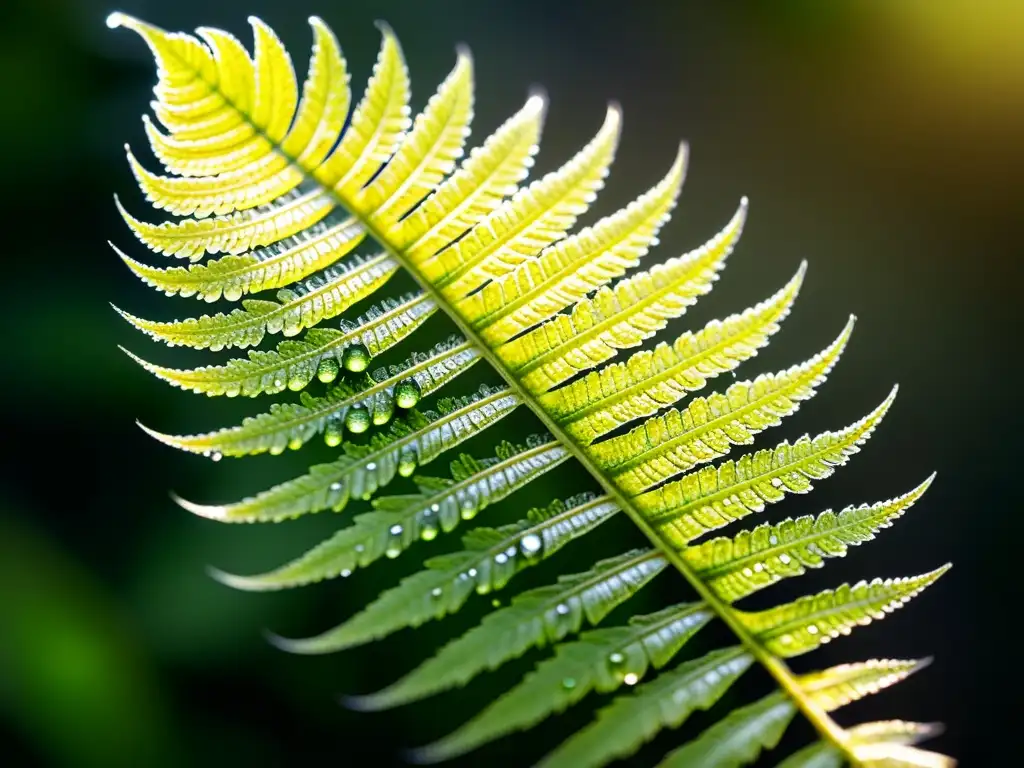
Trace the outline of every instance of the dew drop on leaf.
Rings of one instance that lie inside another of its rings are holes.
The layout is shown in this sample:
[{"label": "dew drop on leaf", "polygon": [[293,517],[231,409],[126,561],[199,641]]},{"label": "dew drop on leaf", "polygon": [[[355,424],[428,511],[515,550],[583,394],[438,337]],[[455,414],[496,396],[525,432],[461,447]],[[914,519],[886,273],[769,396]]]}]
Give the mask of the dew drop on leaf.
[{"label": "dew drop on leaf", "polygon": [[336,359],[332,357],[325,357],[320,360],[317,369],[317,377],[320,382],[327,383],[331,383],[337,378],[339,371],[339,365]]},{"label": "dew drop on leaf", "polygon": [[370,360],[370,354],[365,346],[357,343],[352,345],[345,349],[343,356],[343,367],[350,372],[362,372],[368,367]]},{"label": "dew drop on leaf", "polygon": [[402,408],[407,409],[414,407],[419,401],[421,394],[421,388],[415,379],[409,378],[398,383],[394,388],[395,400],[398,406]]},{"label": "dew drop on leaf", "polygon": [[358,434],[366,432],[371,423],[370,415],[368,409],[363,404],[355,404],[348,409],[344,421],[346,429],[354,434]]}]

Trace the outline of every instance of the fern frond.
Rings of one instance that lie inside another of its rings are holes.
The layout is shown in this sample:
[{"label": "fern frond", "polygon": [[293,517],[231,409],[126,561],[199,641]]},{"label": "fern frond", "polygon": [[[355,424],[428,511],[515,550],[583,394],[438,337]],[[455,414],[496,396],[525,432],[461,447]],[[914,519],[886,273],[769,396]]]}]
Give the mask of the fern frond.
[{"label": "fern frond", "polygon": [[293,242],[238,255],[228,255],[204,264],[195,264],[188,267],[155,268],[132,259],[111,244],[115,251],[135,275],[148,285],[162,291],[167,295],[194,296],[211,303],[223,297],[234,302],[244,295],[289,285],[327,268],[356,248],[365,236],[365,232],[350,219],[313,234],[293,238]]},{"label": "fern frond", "polygon": [[707,292],[739,235],[740,222],[736,220],[703,247],[687,255],[673,259],[621,281],[611,288],[601,288],[592,299],[585,299],[575,304],[570,314],[557,316],[536,328],[496,349],[496,354],[525,389],[535,394],[547,391],[582,371],[586,371],[615,356],[618,350],[637,346],[667,324],[668,320],[680,317],[699,297]]},{"label": "fern frond", "polygon": [[667,565],[667,561],[654,549],[632,551],[597,563],[590,571],[561,577],[557,584],[537,588],[523,593],[512,599],[511,604],[488,615],[481,624],[445,646],[433,657],[403,678],[380,692],[354,700],[357,706],[366,709],[381,709],[409,702],[467,682],[485,669],[495,669],[508,660],[521,655],[534,646],[544,646],[579,631],[584,621],[595,625],[615,608],[637,592]]},{"label": "fern frond", "polygon": [[157,322],[141,319],[121,310],[116,309],[129,323],[153,338],[173,346],[178,345],[215,351],[228,347],[247,347],[259,344],[266,333],[292,336],[325,320],[335,317],[357,302],[369,296],[391,278],[398,269],[397,262],[382,254],[329,268],[290,289],[281,289],[277,301],[248,299],[242,302],[244,309],[237,309],[230,312],[173,322]]},{"label": "fern frond", "polygon": [[478,395],[439,403],[440,413],[411,411],[408,416],[393,423],[386,434],[376,434],[367,445],[343,444],[344,455],[336,461],[311,467],[310,473],[233,504],[219,505],[201,505],[180,498],[176,499],[185,509],[200,516],[225,522],[277,521],[327,509],[341,511],[351,497],[367,498],[393,480],[402,461],[423,465],[504,417],[521,403],[508,389],[491,389],[484,386]]},{"label": "fern frond", "polygon": [[365,375],[362,381],[336,383],[323,397],[315,397],[303,391],[300,403],[273,404],[268,413],[246,418],[241,425],[202,434],[181,436],[167,435],[145,428],[148,433],[167,445],[194,453],[234,456],[252,455],[265,452],[280,453],[286,448],[297,449],[319,433],[324,433],[328,445],[340,445],[344,433],[349,430],[347,418],[353,410],[371,413],[375,422],[388,423],[396,409],[396,388],[404,381],[414,381],[424,396],[437,391],[480,360],[480,354],[456,335],[447,341],[437,344],[430,353],[416,355],[403,363]]},{"label": "fern frond", "polygon": [[[237,576],[220,572],[216,577],[228,586],[249,590],[266,590],[298,586],[338,576],[347,577],[357,568],[364,568],[385,555],[390,558],[396,557],[418,540],[431,541],[441,532],[448,533],[461,522],[472,519],[489,505],[506,497],[542,474],[556,467],[569,457],[569,453],[557,443],[537,438],[529,442],[531,447],[516,447],[509,443],[499,446],[496,458],[480,461],[464,455],[452,465],[455,480],[431,478],[417,478],[420,494],[382,497],[373,501],[374,511],[355,517],[354,522],[291,563],[264,574],[252,576]],[[513,562],[518,549],[510,556],[505,554],[493,565],[494,569]]]},{"label": "fern frond", "polygon": [[578,641],[556,645],[554,656],[540,663],[523,681],[454,733],[435,743],[416,751],[417,762],[435,762],[461,754],[502,735],[532,726],[551,714],[560,712],[581,700],[592,690],[607,694],[624,685],[635,685],[649,668],[659,669],[665,666],[695,633],[708,623],[712,615],[702,603],[676,605],[650,615],[633,617],[627,626],[593,630],[582,633]]},{"label": "fern frond", "polygon": [[125,350],[128,355],[155,376],[180,388],[209,395],[246,396],[254,397],[262,393],[277,393],[287,388],[296,391],[303,389],[316,376],[322,362],[326,361],[331,368],[342,366],[345,349],[360,343],[372,357],[379,355],[408,336],[436,311],[436,306],[424,294],[416,293],[397,299],[386,299],[355,321],[341,320],[340,329],[311,328],[301,340],[286,340],[279,343],[275,352],[250,350],[247,359],[235,358],[220,366],[207,366],[186,370],[172,369],[154,365]]},{"label": "fern frond", "polygon": [[799,680],[801,686],[825,711],[832,711],[900,682],[930,664],[930,659],[913,661],[897,660],[871,660],[864,662],[840,665],[821,672],[803,675]]},{"label": "fern frond", "polygon": [[[702,388],[710,378],[732,370],[763,347],[788,313],[801,285],[803,270],[781,290],[765,302],[722,321],[711,321],[701,331],[684,333],[672,345],[660,344],[653,350],[636,353],[624,363],[613,363],[570,384],[540,396],[539,401],[568,432],[585,445],[620,426],[678,401],[688,393]],[[615,463],[614,449],[622,442],[592,447],[591,452],[597,460]]]},{"label": "fern frond", "polygon": [[284,240],[320,223],[337,206],[331,196],[315,190],[300,193],[296,191],[283,196],[267,205],[218,217],[190,218],[153,224],[141,221],[131,216],[115,196],[115,202],[122,217],[137,238],[155,252],[196,262],[206,254],[224,253],[237,255]]},{"label": "fern frond", "polygon": [[546,105],[544,97],[539,94],[531,94],[523,108],[502,125],[479,147],[472,150],[467,160],[428,197],[407,216],[389,226],[385,235],[413,258],[423,258],[434,254],[495,210],[507,196],[513,195],[527,175],[537,149]]},{"label": "fern frond", "polygon": [[686,662],[637,687],[631,694],[617,697],[598,713],[594,721],[567,740],[538,764],[539,768],[552,768],[569,765],[581,768],[598,768],[617,758],[630,755],[643,743],[653,738],[661,729],[679,727],[694,711],[712,707],[754,661],[740,646],[713,651],[700,658]]},{"label": "fern frond", "polygon": [[609,518],[619,509],[605,497],[584,496],[564,503],[556,502],[546,508],[531,510],[526,519],[500,528],[476,528],[463,537],[464,550],[432,558],[425,563],[426,569],[406,578],[397,586],[384,592],[364,610],[345,623],[314,638],[296,641],[277,638],[276,643],[287,650],[327,652],[359,645],[385,636],[405,627],[414,627],[457,611],[473,593],[484,594],[504,588],[517,573],[548,558],[568,543],[582,536]]},{"label": "fern frond", "polygon": [[617,145],[620,120],[618,109],[610,108],[603,125],[593,140],[565,165],[522,189],[480,221],[459,240],[436,253],[408,252],[419,273],[437,287],[445,298],[451,300],[462,298],[488,280],[506,274],[524,261],[532,258],[536,251],[562,237],[586,208],[602,186]]},{"label": "fern frond", "polygon": [[[872,744],[880,743],[903,745],[912,745],[941,733],[941,728],[934,724],[909,722],[894,720],[868,723],[848,729],[847,733],[853,743]],[[844,761],[842,752],[829,742],[816,742],[795,753],[780,764],[777,768],[841,768]],[[950,764],[939,762],[938,765],[943,766]]]},{"label": "fern frond", "polygon": [[669,754],[658,764],[660,768],[689,768],[693,766],[704,768],[739,768],[756,760],[763,750],[772,749],[777,745],[798,710],[793,702],[780,692],[768,696],[753,704],[736,709],[704,732],[701,736]]},{"label": "fern frond", "polygon": [[[885,615],[935,581],[945,568],[910,579],[862,581],[755,612],[737,610],[732,603],[870,540],[916,502],[931,481],[892,501],[774,522],[691,546],[692,541],[827,478],[869,438],[896,394],[852,426],[706,466],[804,406],[830,374],[851,334],[853,319],[830,346],[801,365],[734,383],[721,393],[679,401],[759,353],[787,317],[803,282],[806,264],[777,294],[744,311],[614,362],[619,350],[638,348],[710,290],[746,223],[746,197],[726,227],[696,251],[635,272],[673,210],[685,174],[686,144],[662,180],[621,210],[573,233],[605,181],[618,145],[621,115],[613,104],[594,138],[559,168],[524,186],[544,123],[546,99],[538,92],[462,161],[474,109],[473,65],[468,49],[458,48],[453,67],[419,114],[411,117],[409,76],[398,40],[385,24],[373,73],[353,111],[348,70],[336,38],[320,19],[310,18],[314,44],[301,90],[285,46],[265,23],[252,17],[253,52],[225,31],[206,28],[178,35],[115,12],[107,23],[131,28],[147,42],[159,65],[152,119],[143,118],[150,147],[164,174],[151,172],[127,149],[130,167],[148,201],[181,219],[160,223],[140,221],[116,204],[134,236],[155,252],[192,262],[167,268],[117,253],[143,282],[167,294],[241,304],[214,314],[161,323],[121,314],[154,339],[201,350],[257,346],[269,333],[297,337],[216,365],[178,371],[132,357],[154,375],[182,389],[227,397],[304,390],[315,378],[328,387],[224,429],[200,435],[152,435],[176,447],[215,458],[298,448],[320,431],[339,456],[297,478],[230,505],[180,504],[199,515],[230,522],[276,521],[372,498],[372,507],[323,543],[283,567],[252,576],[214,575],[237,589],[270,590],[341,576],[448,531],[573,457],[602,489],[536,509],[515,524],[469,530],[462,550],[435,558],[340,625],[308,639],[274,639],[285,650],[319,654],[352,647],[458,611],[472,595],[505,589],[513,578],[622,511],[651,544],[520,594],[390,687],[353,702],[364,709],[393,706],[457,686],[538,646],[553,645],[553,654],[470,722],[415,754],[421,760],[439,760],[524,728],[595,693],[619,692],[595,719],[547,757],[541,765],[599,766],[628,755],[659,731],[711,706],[755,663],[768,672],[776,689],[753,705],[741,706],[665,758],[663,765],[741,766],[775,745],[798,710],[808,718],[820,740],[784,760],[785,768],[950,766],[948,758],[912,746],[934,730],[899,720],[842,729],[828,713],[907,677],[921,662],[873,660],[796,676],[784,660]],[[493,459],[458,455],[447,478],[416,476],[413,494],[374,497],[381,488],[485,431],[522,404],[540,419],[548,435],[499,444]],[[596,624],[669,565],[695,590],[697,599],[570,639],[585,623]],[[371,366],[372,359],[414,333],[437,310],[455,324],[455,335],[424,353],[418,346],[401,365]],[[503,382],[421,413],[414,405],[483,358]],[[419,291],[381,301],[355,322],[342,317],[336,330],[316,327],[373,294],[403,269]],[[715,617],[736,644],[665,668],[690,637]],[[372,424],[383,428],[358,441],[342,441]],[[353,255],[364,240],[374,241],[372,255]]]},{"label": "fern frond", "polygon": [[933,583],[949,569],[947,565],[928,573],[913,577],[858,582],[852,586],[847,584],[770,609],[755,613],[738,612],[739,619],[764,645],[770,652],[784,658],[803,654],[841,635],[849,634],[854,626],[867,624],[880,619],[900,607]]},{"label": "fern frond", "polygon": [[899,497],[872,505],[849,506],[837,515],[828,509],[816,518],[809,515],[794,519],[787,519],[776,525],[763,524],[752,530],[739,532],[733,539],[721,537],[684,550],[683,555],[694,571],[724,601],[733,602],[768,586],[782,579],[803,574],[807,568],[821,568],[825,558],[843,557],[849,548],[872,540],[879,530],[890,526],[922,496],[933,480],[933,475],[915,489]]},{"label": "fern frond", "polygon": [[482,338],[489,344],[501,343],[551,317],[557,312],[578,301],[634,266],[656,240],[657,231],[666,222],[678,196],[685,175],[685,145],[680,150],[671,169],[661,182],[627,207],[570,237],[549,246],[535,260],[523,262],[510,273],[485,285],[481,290],[456,303],[457,311],[479,331]]},{"label": "fern frond", "polygon": [[750,514],[763,511],[766,504],[778,502],[788,493],[805,493],[811,489],[811,480],[827,478],[856,452],[884,416],[898,392],[895,386],[889,396],[872,412],[851,426],[838,432],[825,432],[812,439],[806,436],[793,443],[783,442],[773,449],[745,455],[734,461],[696,471],[678,480],[636,497],[635,506],[659,531],[664,538],[680,548],[701,535]]}]

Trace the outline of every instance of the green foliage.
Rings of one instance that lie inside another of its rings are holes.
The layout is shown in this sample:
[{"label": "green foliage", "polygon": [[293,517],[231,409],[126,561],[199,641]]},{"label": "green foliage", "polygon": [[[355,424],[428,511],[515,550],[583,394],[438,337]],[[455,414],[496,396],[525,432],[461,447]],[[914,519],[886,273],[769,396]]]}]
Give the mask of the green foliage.
[{"label": "green foliage", "polygon": [[[373,507],[293,562],[256,576],[215,575],[240,590],[283,589],[341,576],[434,540],[569,460],[581,463],[600,490],[531,510],[519,523],[469,529],[460,551],[435,557],[345,622],[312,638],[274,640],[297,654],[337,652],[457,612],[472,596],[505,589],[519,572],[545,560],[621,511],[650,542],[515,596],[400,680],[353,703],[367,709],[399,705],[462,685],[534,648],[552,647],[532,672],[460,728],[416,753],[423,762],[444,759],[532,725],[583,700],[613,694],[590,723],[556,748],[541,765],[603,766],[716,703],[748,668],[762,666],[775,682],[772,694],[720,716],[701,736],[667,754],[663,766],[742,766],[775,747],[798,711],[812,723],[820,739],[784,760],[786,768],[830,768],[845,761],[861,765],[952,765],[948,758],[912,746],[935,729],[901,720],[840,728],[831,711],[906,678],[921,662],[870,660],[797,676],[785,662],[901,606],[945,572],[845,585],[755,613],[731,604],[870,541],[920,498],[932,480],[893,500],[760,525],[707,541],[697,540],[824,480],[859,451],[892,405],[896,392],[854,425],[706,466],[776,425],[815,396],[851,339],[853,319],[832,344],[806,362],[674,405],[757,354],[788,316],[805,278],[806,264],[774,295],[749,309],[614,362],[620,351],[640,347],[709,292],[744,230],[747,199],[719,234],[690,252],[632,273],[652,247],[675,205],[687,169],[685,145],[664,177],[628,206],[575,233],[571,231],[603,185],[618,144],[621,114],[612,106],[596,136],[565,164],[524,187],[539,139],[546,103],[538,93],[462,160],[473,114],[473,65],[465,50],[421,113],[410,120],[410,81],[398,39],[383,25],[380,55],[363,96],[353,107],[346,64],[331,30],[313,17],[314,48],[302,88],[282,42],[255,17],[253,54],[227,33],[171,34],[126,15],[113,13],[108,22],[141,34],[158,62],[158,82],[146,136],[166,175],[152,173],[129,151],[131,168],[147,201],[179,218],[155,224],[136,219],[118,203],[126,224],[154,254],[189,260],[187,266],[154,267],[117,251],[141,282],[170,295],[242,304],[222,312],[161,323],[120,312],[132,325],[168,345],[215,350],[258,346],[269,333],[295,337],[216,365],[174,370],[135,358],[146,370],[177,387],[213,397],[297,392],[297,402],[278,402],[237,426],[195,435],[150,434],[171,446],[215,459],[300,448],[318,433],[339,455],[298,477],[234,503],[205,505],[179,500],[187,510],[222,523],[277,521],[369,499]],[[417,469],[483,432],[520,406],[540,419],[549,434],[498,445],[493,458],[455,457],[449,477],[413,476]],[[664,570],[688,583],[697,598],[614,626],[592,629]],[[437,310],[456,326],[455,336],[384,366],[374,360],[409,339]],[[503,383],[432,401],[481,359]],[[686,654],[689,639],[712,620],[724,623],[735,643],[697,656]],[[419,285],[415,293],[375,298],[399,271]],[[397,478],[411,478],[415,492],[381,494]],[[378,302],[353,321],[343,316],[371,298]],[[340,316],[339,328],[313,327]]]}]

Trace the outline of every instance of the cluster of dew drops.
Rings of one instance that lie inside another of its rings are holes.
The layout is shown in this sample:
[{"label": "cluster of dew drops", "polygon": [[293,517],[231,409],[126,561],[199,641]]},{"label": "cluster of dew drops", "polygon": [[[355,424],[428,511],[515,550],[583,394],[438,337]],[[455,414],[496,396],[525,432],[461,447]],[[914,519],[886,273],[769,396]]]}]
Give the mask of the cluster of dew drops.
[{"label": "cluster of dew drops", "polygon": [[[348,408],[343,418],[335,417],[328,420],[324,430],[324,441],[330,448],[340,445],[345,430],[353,434],[365,433],[372,426],[383,426],[393,418],[396,408],[409,409],[418,404],[421,394],[421,388],[417,381],[411,377],[402,380],[395,385],[392,393],[380,392],[376,394],[370,407],[362,403],[356,403]],[[357,343],[345,348],[340,366],[335,357],[325,357],[320,360],[316,374],[318,381],[330,385],[338,376],[342,368],[350,373],[362,373],[369,365],[371,357],[365,345]],[[409,466],[409,461],[400,461],[399,473],[403,476],[410,476],[415,468],[415,461]]]},{"label": "cluster of dew drops", "polygon": [[[339,416],[330,417],[325,425],[323,439],[327,446],[335,447],[341,444],[344,430],[354,434],[365,433],[371,425],[384,426],[395,416],[396,408],[411,409],[420,401],[421,387],[415,379],[411,377],[400,381],[392,388],[392,392],[378,392],[373,399],[372,408],[362,403],[355,403],[348,408],[343,418]],[[343,369],[351,373],[362,373],[369,367],[371,356],[366,346],[360,343],[349,345],[344,351],[341,364],[332,356],[325,356],[318,363],[316,377],[322,384],[331,384],[337,379]],[[411,451],[404,451],[399,461],[398,472],[403,477],[410,477],[416,469],[415,453]],[[296,391],[304,387],[305,381],[298,376],[289,381],[289,389]],[[222,458],[221,452],[203,452],[215,462]],[[303,444],[298,438],[290,447],[297,449]]]}]

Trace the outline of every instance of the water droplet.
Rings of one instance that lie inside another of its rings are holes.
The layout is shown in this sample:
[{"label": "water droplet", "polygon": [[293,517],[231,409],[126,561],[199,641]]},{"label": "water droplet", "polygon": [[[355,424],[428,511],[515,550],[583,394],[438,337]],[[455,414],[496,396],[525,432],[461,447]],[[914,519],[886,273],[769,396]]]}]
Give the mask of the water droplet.
[{"label": "water droplet", "polygon": [[292,450],[297,450],[301,448],[304,442],[301,436],[296,436],[289,440],[288,447]]},{"label": "water droplet", "polygon": [[790,645],[792,642],[792,638],[789,634],[785,634],[780,637],[780,642],[784,645]]},{"label": "water droplet", "polygon": [[414,407],[419,401],[421,394],[421,390],[420,386],[415,379],[409,378],[398,383],[394,388],[395,401],[399,407],[406,409]]},{"label": "water droplet", "polygon": [[229,398],[233,398],[238,396],[241,392],[241,387],[238,383],[233,383],[225,386],[224,394]]},{"label": "water droplet", "polygon": [[380,426],[388,423],[394,415],[395,408],[393,399],[386,393],[378,393],[374,399],[372,420],[374,424]]},{"label": "water droplet", "polygon": [[787,554],[784,553],[779,556],[779,561],[783,564],[789,564],[791,561],[791,557]]},{"label": "water droplet", "polygon": [[812,624],[808,626],[806,632],[807,630],[808,634],[815,635],[819,632],[819,630],[817,626]]},{"label": "water droplet", "polygon": [[278,455],[282,454],[285,449],[286,445],[279,443],[275,443],[269,447],[268,452],[272,455]]},{"label": "water droplet", "polygon": [[343,569],[340,573],[341,578],[346,578],[350,576],[352,572],[350,569]]},{"label": "water droplet", "polygon": [[569,677],[567,677],[562,680],[562,687],[567,690],[572,690],[576,685],[576,679]]},{"label": "water droplet", "polygon": [[210,457],[212,461],[216,462],[220,461],[223,457],[222,453],[218,451],[213,451]]},{"label": "water droplet", "polygon": [[503,553],[498,553],[494,559],[496,564],[501,565],[505,564],[508,560],[508,557]]},{"label": "water droplet", "polygon": [[362,544],[358,544],[355,548],[355,553],[360,553],[364,552],[365,548],[366,547]]},{"label": "water droplet", "polygon": [[403,477],[410,477],[415,471],[417,465],[416,460],[416,455],[414,451],[410,449],[406,449],[401,452],[397,470],[399,475]]},{"label": "water droplet", "polygon": [[477,513],[477,509],[473,500],[467,498],[462,501],[460,507],[460,515],[463,520],[471,520]]},{"label": "water droplet", "polygon": [[638,682],[639,678],[637,674],[631,672],[626,674],[623,678],[623,681],[626,685],[630,686],[634,685]]},{"label": "water droplet", "polygon": [[769,543],[774,546],[778,544],[778,537],[775,535],[771,535],[769,538]]},{"label": "water droplet", "polygon": [[330,485],[330,490],[335,491],[340,491],[343,485],[339,482],[335,482]]},{"label": "water droplet", "polygon": [[299,374],[297,374],[290,377],[288,381],[288,389],[292,391],[300,391],[306,386],[307,380]]},{"label": "water droplet", "polygon": [[626,660],[624,655],[620,652],[612,652],[608,658],[608,665],[613,675],[618,676],[620,675]]},{"label": "water droplet", "polygon": [[402,552],[403,546],[402,533],[403,535],[403,526],[396,524],[389,529],[389,536],[385,551],[387,557],[392,559],[396,557]]},{"label": "water droplet", "polygon": [[438,527],[435,518],[435,514],[429,508],[420,515],[420,526],[421,530],[420,535],[424,541],[432,541],[438,536]]},{"label": "water droplet", "polygon": [[443,593],[442,589],[439,587],[435,587],[431,592],[431,596],[435,599],[437,599],[441,597]]},{"label": "water droplet", "polygon": [[319,362],[317,369],[317,377],[320,382],[325,383],[331,383],[337,378],[340,368],[337,360],[333,357],[324,357]]},{"label": "water droplet", "polygon": [[276,389],[279,389],[283,387],[284,383],[282,379],[280,378],[275,378],[273,384]]},{"label": "water droplet", "polygon": [[724,506],[730,506],[732,502],[731,498],[725,498],[722,502],[723,507]]},{"label": "water droplet", "polygon": [[524,556],[528,559],[534,559],[540,555],[543,545],[543,541],[539,535],[531,533],[523,537],[520,542],[520,548]]},{"label": "water droplet", "polygon": [[371,472],[375,470],[376,470],[377,466],[375,462],[369,462],[366,466],[366,470]]},{"label": "water droplet", "polygon": [[569,606],[563,603],[557,605],[555,610],[558,615],[563,616],[567,615],[569,612]]},{"label": "water droplet", "polygon": [[760,573],[760,572],[764,570],[764,565],[761,563],[756,563],[753,568],[754,572]]},{"label": "water droplet", "polygon": [[772,478],[771,483],[772,486],[776,488],[780,488],[783,484],[781,479],[776,477],[777,478]]},{"label": "water droplet", "polygon": [[430,509],[432,512],[437,513],[440,511],[440,506],[436,503],[432,503]]},{"label": "water droplet", "polygon": [[350,372],[362,372],[368,367],[370,360],[370,355],[367,349],[364,345],[357,343],[346,348],[343,354],[343,367]]},{"label": "water droplet", "polygon": [[328,419],[325,425],[324,434],[324,441],[327,446],[332,447],[336,447],[342,442],[343,428],[343,423],[340,417],[335,416]]},{"label": "water droplet", "polygon": [[508,558],[512,558],[516,555],[517,551],[516,547],[514,545],[508,547],[505,551],[505,553]]},{"label": "water droplet", "polygon": [[210,458],[211,454],[211,450],[204,450],[201,455],[205,458]]},{"label": "water droplet", "polygon": [[345,427],[352,433],[357,434],[365,432],[370,427],[370,416],[366,407],[361,404],[355,404],[350,407],[345,415]]},{"label": "water droplet", "polygon": [[468,572],[467,573],[469,578],[476,578],[478,574],[477,570],[474,568],[470,568]]},{"label": "water droplet", "polygon": [[748,567],[745,567],[742,572],[744,576],[749,578],[753,575],[753,571]]}]

